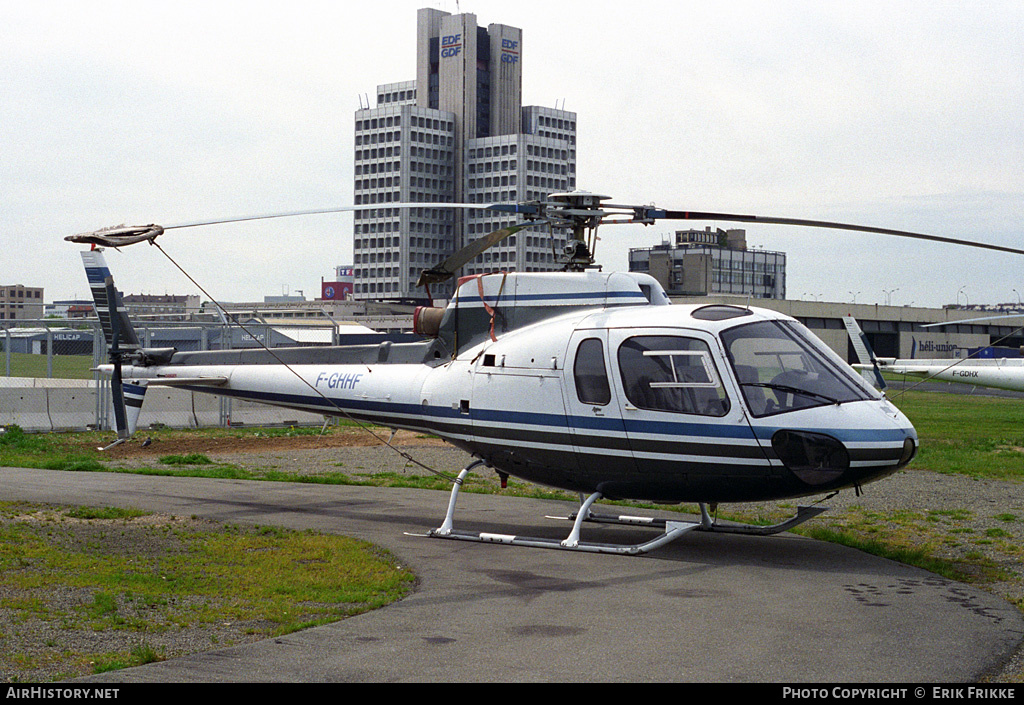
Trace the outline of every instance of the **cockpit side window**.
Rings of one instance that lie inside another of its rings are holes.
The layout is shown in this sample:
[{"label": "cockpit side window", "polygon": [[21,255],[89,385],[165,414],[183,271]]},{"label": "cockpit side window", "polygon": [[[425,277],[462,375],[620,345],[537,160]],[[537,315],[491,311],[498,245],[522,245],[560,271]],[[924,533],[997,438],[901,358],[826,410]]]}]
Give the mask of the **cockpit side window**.
[{"label": "cockpit side window", "polygon": [[637,336],[627,339],[618,349],[618,359],[623,386],[628,400],[638,408],[649,410],[720,417],[728,413],[730,404],[707,344],[697,339],[678,336]]},{"label": "cockpit side window", "polygon": [[611,394],[604,356],[604,347],[601,340],[597,338],[589,338],[582,341],[577,350],[574,366],[574,375],[577,394],[580,401],[584,403],[599,405],[606,405],[610,402]]},{"label": "cockpit side window", "polygon": [[839,358],[797,322],[772,320],[743,325],[723,331],[720,336],[747,404],[753,416],[760,417],[819,406],[877,398],[876,393],[865,385]]}]

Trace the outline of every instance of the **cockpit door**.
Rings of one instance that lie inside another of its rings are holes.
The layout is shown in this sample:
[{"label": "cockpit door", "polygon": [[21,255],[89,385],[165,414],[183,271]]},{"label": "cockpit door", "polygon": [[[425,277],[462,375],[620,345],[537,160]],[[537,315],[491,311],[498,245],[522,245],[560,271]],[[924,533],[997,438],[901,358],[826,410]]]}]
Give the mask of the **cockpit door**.
[{"label": "cockpit door", "polygon": [[566,354],[564,394],[571,438],[579,459],[580,470],[584,474],[609,478],[635,478],[636,466],[623,421],[620,402],[611,373],[612,367],[608,352],[608,331],[604,329],[576,330],[571,337]]}]

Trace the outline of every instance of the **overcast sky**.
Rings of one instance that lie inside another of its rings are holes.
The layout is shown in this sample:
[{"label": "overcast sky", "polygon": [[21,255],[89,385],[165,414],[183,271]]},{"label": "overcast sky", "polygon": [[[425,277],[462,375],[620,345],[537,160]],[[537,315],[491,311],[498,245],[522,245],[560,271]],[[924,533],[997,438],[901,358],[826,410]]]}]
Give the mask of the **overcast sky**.
[{"label": "overcast sky", "polygon": [[[378,84],[415,79],[416,11],[420,6],[475,13],[479,24],[501,23],[523,28],[523,102],[578,112],[578,188],[614,196],[615,202],[859,223],[1024,247],[1024,1],[775,1],[545,0],[435,2],[209,1],[200,2],[0,0],[0,283],[44,287],[47,301],[89,295],[77,250],[63,236],[122,223],[180,223],[215,217],[343,205],[352,202],[354,112]],[[924,305],[1013,302],[1024,296],[1024,257],[875,236],[788,227],[747,226],[749,244],[788,254],[788,298]],[[230,302],[302,290],[310,299],[352,255],[351,214],[172,231],[160,239],[165,249],[215,297]],[[138,245],[107,255],[120,289],[128,293],[199,293],[153,246]],[[676,228],[666,225],[603,228],[597,255],[606,269],[626,269],[628,248],[656,244]]]}]

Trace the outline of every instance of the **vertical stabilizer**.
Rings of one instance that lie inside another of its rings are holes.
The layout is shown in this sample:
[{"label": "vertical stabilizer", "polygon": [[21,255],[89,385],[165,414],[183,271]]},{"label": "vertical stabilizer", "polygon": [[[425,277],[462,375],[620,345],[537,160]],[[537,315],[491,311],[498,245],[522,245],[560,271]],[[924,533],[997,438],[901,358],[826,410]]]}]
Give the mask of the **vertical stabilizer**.
[{"label": "vertical stabilizer", "polygon": [[861,365],[870,367],[870,369],[862,369],[862,375],[878,389],[883,390],[887,387],[879,369],[875,356],[865,335],[852,315],[848,314],[842,318],[852,345]]},{"label": "vertical stabilizer", "polygon": [[101,250],[89,250],[81,253],[97,314],[103,330],[108,349],[114,345],[114,315],[117,319],[116,323],[119,335],[119,345],[122,350],[140,347],[138,338],[130,322],[119,293],[114,289],[114,300],[110,301],[106,281],[112,277]]},{"label": "vertical stabilizer", "polygon": [[146,389],[144,385],[123,382],[121,372],[123,361],[141,348],[138,339],[101,251],[91,250],[81,253],[87,277],[95,304],[96,313],[101,325],[107,345],[108,358],[113,367],[111,378],[111,390],[115,423],[118,439],[115,444],[129,439],[136,429]]}]

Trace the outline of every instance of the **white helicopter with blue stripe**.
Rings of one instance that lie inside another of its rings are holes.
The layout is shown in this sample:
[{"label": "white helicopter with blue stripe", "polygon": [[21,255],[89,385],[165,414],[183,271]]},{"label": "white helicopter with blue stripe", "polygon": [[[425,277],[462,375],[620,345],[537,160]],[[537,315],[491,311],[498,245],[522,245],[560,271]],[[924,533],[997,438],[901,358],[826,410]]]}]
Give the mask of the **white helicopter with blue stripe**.
[{"label": "white helicopter with blue stripe", "polygon": [[[132,435],[146,388],[160,384],[434,434],[469,453],[475,459],[455,480],[446,515],[431,537],[612,553],[643,553],[693,530],[771,535],[826,511],[820,507],[801,507],[792,520],[770,527],[718,523],[711,516],[718,503],[777,500],[860,488],[905,466],[918,450],[917,433],[906,417],[797,320],[772,311],[737,305],[674,305],[655,279],[645,274],[597,272],[591,255],[597,227],[603,223],[650,223],[656,220],[723,220],[812,226],[874,232],[1005,250],[1010,249],[907,232],[826,222],[610,205],[603,196],[576,191],[529,204],[388,204],[392,207],[460,207],[518,213],[526,222],[484,236],[420,277],[425,286],[452,278],[465,263],[517,230],[546,223],[572,228],[574,243],[563,273],[498,272],[459,279],[447,308],[418,308],[413,326],[423,339],[416,343],[197,352],[142,348],[131,329],[100,251],[82,253],[107,336],[111,362],[102,368],[125,395],[115,405],[119,441]],[[480,465],[495,469],[504,482],[508,475],[579,493],[581,505],[565,540],[456,530],[453,521],[458,491],[466,474]],[[702,517],[695,521],[665,521],[597,513],[591,507],[598,498],[699,503]],[[114,247],[154,239],[167,229],[296,214],[288,213],[167,226],[120,227],[71,236],[68,241]],[[644,544],[611,545],[580,540],[585,521],[654,526],[665,531]],[[316,212],[366,209],[360,205]]]}]

